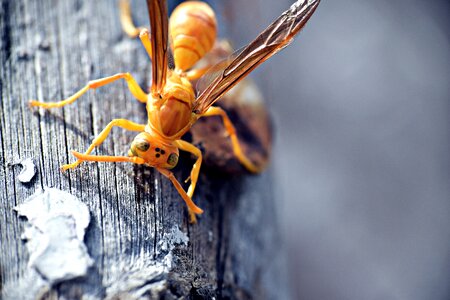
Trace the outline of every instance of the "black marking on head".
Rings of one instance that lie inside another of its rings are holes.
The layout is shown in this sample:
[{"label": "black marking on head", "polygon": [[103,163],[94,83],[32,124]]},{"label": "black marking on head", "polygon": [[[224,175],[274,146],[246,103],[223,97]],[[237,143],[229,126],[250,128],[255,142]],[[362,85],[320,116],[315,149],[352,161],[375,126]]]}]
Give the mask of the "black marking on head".
[{"label": "black marking on head", "polygon": [[157,152],[155,156],[158,158],[160,157],[160,154],[158,153]]},{"label": "black marking on head", "polygon": [[155,150],[156,152],[160,152],[161,150],[161,149],[157,147],[156,149],[155,147]]},{"label": "black marking on head", "polygon": [[164,155],[165,154],[165,150],[161,150],[161,154]]}]

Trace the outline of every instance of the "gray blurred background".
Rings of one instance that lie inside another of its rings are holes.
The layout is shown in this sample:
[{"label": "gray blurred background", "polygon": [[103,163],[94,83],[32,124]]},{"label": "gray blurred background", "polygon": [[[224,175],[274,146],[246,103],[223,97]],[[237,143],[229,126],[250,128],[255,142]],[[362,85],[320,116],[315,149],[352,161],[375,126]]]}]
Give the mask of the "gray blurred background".
[{"label": "gray blurred background", "polygon": [[[273,158],[279,205],[279,215],[289,256],[288,266],[295,299],[450,299],[450,116],[450,30],[450,1],[382,0],[323,0],[310,22],[293,44],[265,64],[258,72],[256,78],[265,93],[275,120],[275,149]],[[252,38],[293,1],[240,0],[223,2],[224,16],[239,16],[230,30],[238,47]]]}]

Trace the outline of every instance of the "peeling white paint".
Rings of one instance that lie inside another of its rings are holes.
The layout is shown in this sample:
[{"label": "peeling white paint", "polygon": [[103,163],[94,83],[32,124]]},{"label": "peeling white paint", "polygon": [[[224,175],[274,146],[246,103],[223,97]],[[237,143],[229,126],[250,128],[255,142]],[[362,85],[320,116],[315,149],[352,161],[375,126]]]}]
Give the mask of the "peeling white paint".
[{"label": "peeling white paint", "polygon": [[189,239],[187,235],[178,228],[178,226],[175,226],[171,228],[171,229],[168,233],[164,233],[164,235],[162,239],[158,242],[158,250],[157,255],[161,253],[171,252],[177,245],[182,245],[187,246]]},{"label": "peeling white paint", "polygon": [[209,230],[208,233],[208,242],[212,243],[213,242],[213,238],[214,236],[212,230]]},{"label": "peeling white paint", "polygon": [[168,233],[164,233],[163,237],[158,243],[156,255],[160,257],[164,255],[162,259],[163,264],[169,269],[171,269],[173,260],[172,250],[177,246],[187,246],[189,239],[187,235],[178,228],[178,226],[174,226]]},{"label": "peeling white paint", "polygon": [[186,247],[189,241],[188,236],[177,227],[179,226],[173,226],[169,232],[165,233],[162,239],[158,242],[157,247],[156,259],[152,256],[146,256],[141,253],[139,260],[133,263],[125,263],[119,264],[122,272],[116,272],[121,276],[112,280],[107,286],[106,291],[107,299],[113,298],[119,294],[126,298],[135,299],[149,299],[159,298],[159,293],[165,290],[168,284],[167,280],[169,272],[171,271],[174,258],[172,251],[177,247]]},{"label": "peeling white paint", "polygon": [[29,266],[36,269],[37,272],[52,285],[59,282],[86,275],[88,268],[94,263],[88,254],[87,249],[83,241],[85,232],[90,220],[89,210],[85,204],[69,193],[53,188],[48,188],[43,191],[39,190],[33,195],[28,198],[26,202],[20,205],[15,208],[19,215],[28,218],[28,224],[24,231],[22,238],[28,241],[26,245],[30,255]]},{"label": "peeling white paint", "polygon": [[47,281],[42,278],[36,270],[32,269],[26,273],[17,281],[8,282],[4,287],[3,293],[0,295],[0,299],[7,300],[32,300],[41,299],[44,294],[49,291],[49,285]]},{"label": "peeling white paint", "polygon": [[[169,271],[168,267],[163,263],[154,261],[151,256],[141,256],[139,260],[132,263],[121,262],[121,272],[116,274],[120,276],[110,280],[106,287],[106,299],[113,299],[117,298],[126,299],[157,299],[160,292],[164,291],[167,287],[167,275]],[[118,297],[119,294],[122,297]]]},{"label": "peeling white paint", "polygon": [[22,166],[22,169],[20,173],[17,177],[19,181],[23,183],[27,183],[31,181],[31,179],[35,176],[36,172],[35,164],[31,158],[28,158],[24,159],[18,163]]}]

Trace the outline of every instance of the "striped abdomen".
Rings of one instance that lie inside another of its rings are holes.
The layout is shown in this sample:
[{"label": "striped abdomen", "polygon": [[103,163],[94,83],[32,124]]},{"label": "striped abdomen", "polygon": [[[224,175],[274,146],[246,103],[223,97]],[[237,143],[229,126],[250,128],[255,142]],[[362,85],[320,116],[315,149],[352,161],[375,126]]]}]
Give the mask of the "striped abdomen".
[{"label": "striped abdomen", "polygon": [[189,69],[209,51],[214,44],[216,37],[216,20],[215,15],[211,7],[207,4],[203,2],[193,1],[189,1],[181,4],[174,10],[169,20],[170,32],[172,38],[174,59],[176,68],[185,71]]}]

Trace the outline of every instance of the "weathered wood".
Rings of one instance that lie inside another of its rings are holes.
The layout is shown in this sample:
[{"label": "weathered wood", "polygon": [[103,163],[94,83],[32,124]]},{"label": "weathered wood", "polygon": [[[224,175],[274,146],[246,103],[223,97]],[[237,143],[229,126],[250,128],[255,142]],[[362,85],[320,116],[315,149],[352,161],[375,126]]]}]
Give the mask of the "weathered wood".
[{"label": "weathered wood", "polygon": [[[73,160],[70,149],[83,151],[111,119],[124,118],[143,123],[147,120],[143,105],[134,100],[122,81],[91,92],[72,105],[49,111],[28,109],[28,99],[51,100],[62,99],[72,94],[89,80],[127,71],[131,72],[142,86],[147,86],[150,78],[150,64],[139,42],[126,37],[120,29],[117,4],[113,1],[51,1],[2,0],[0,8],[0,84],[1,94],[0,117],[0,295],[6,298],[37,297],[74,299],[83,296],[95,299],[136,297],[140,292],[147,297],[165,297],[169,299],[181,297],[228,298],[283,298],[287,296],[274,211],[274,196],[271,190],[270,170],[258,176],[228,176],[212,170],[202,171],[194,199],[205,211],[196,225],[188,224],[185,205],[171,184],[153,169],[125,164],[85,164],[65,174],[59,171],[59,166]],[[26,223],[12,209],[25,201],[38,188],[53,187],[70,192],[88,206],[91,218],[84,240],[94,264],[87,276],[54,285],[51,290],[41,290],[42,278],[27,265],[29,255],[20,237]],[[115,129],[96,153],[121,155],[126,153],[133,134]],[[24,158],[33,158],[37,167],[37,174],[30,183],[21,183],[17,178],[21,167],[12,164]],[[167,247],[174,230],[179,230],[187,235],[188,245],[177,243],[172,251]],[[193,161],[187,156],[183,156],[175,176],[186,179]],[[138,23],[147,24],[146,17],[142,3],[134,3]],[[172,267],[167,267],[166,259],[171,259]]]}]

